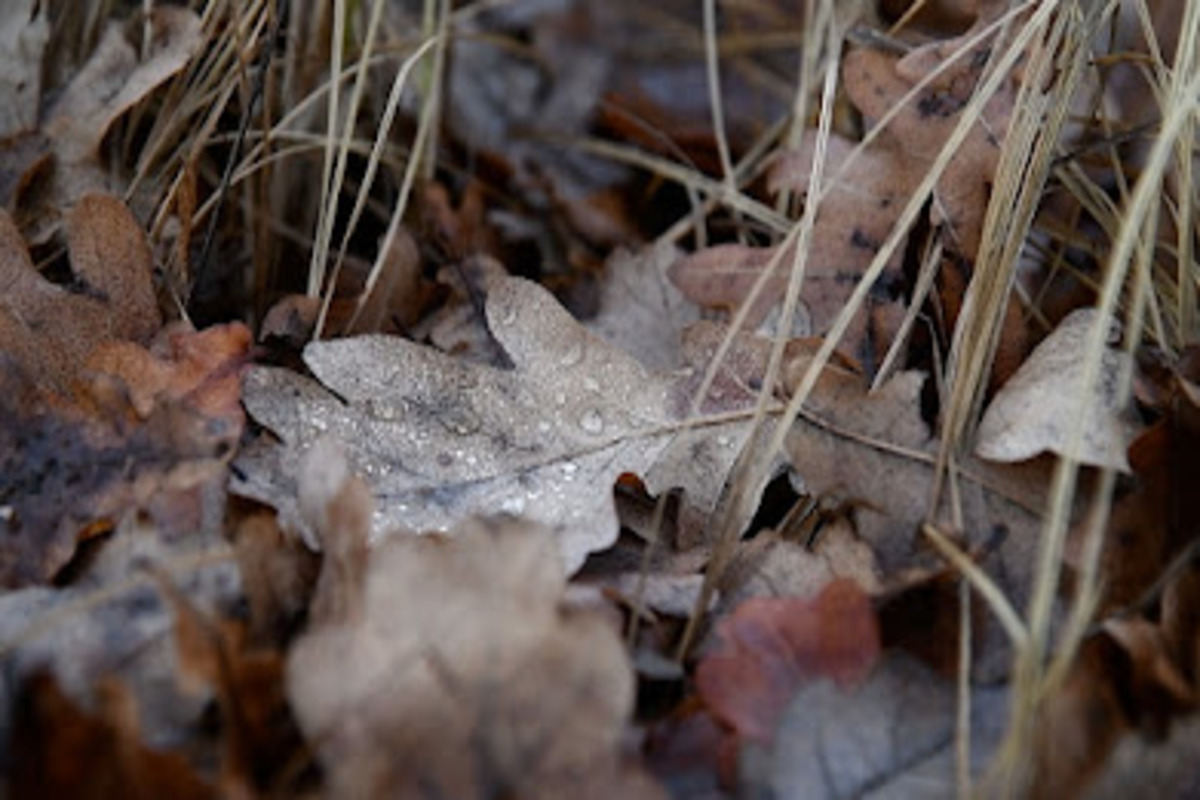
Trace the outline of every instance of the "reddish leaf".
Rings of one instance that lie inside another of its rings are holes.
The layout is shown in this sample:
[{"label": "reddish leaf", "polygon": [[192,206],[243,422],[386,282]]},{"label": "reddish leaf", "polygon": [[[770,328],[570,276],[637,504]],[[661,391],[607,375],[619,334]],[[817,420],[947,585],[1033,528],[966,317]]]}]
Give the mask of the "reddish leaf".
[{"label": "reddish leaf", "polygon": [[803,682],[827,677],[846,689],[862,679],[879,656],[880,646],[878,624],[868,596],[852,581],[841,579],[832,582],[814,598],[750,599],[717,626],[718,648],[699,663],[696,672],[697,692],[716,718],[733,729],[739,736],[769,742],[788,699]]},{"label": "reddish leaf", "polygon": [[8,795],[18,800],[56,797],[95,798],[127,797],[132,798],[170,797],[174,800],[197,800],[218,797],[215,790],[198,778],[180,756],[148,750],[139,740],[128,698],[114,681],[106,684],[104,710],[99,718],[84,713],[64,695],[53,678],[43,673],[28,680],[18,701],[12,735],[14,768]]}]

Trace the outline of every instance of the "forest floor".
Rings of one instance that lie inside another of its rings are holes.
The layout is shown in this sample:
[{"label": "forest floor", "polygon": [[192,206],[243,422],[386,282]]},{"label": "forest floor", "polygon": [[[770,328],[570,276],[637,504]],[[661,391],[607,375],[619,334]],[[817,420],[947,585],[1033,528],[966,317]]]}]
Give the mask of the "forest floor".
[{"label": "forest floor", "polygon": [[0,7],[0,767],[8,797],[741,797],[1190,796],[1200,792],[1200,500],[1190,484],[1200,472],[1200,192],[1194,179],[1200,99],[1200,1],[924,0],[627,3],[590,0],[138,3],[9,1]]}]

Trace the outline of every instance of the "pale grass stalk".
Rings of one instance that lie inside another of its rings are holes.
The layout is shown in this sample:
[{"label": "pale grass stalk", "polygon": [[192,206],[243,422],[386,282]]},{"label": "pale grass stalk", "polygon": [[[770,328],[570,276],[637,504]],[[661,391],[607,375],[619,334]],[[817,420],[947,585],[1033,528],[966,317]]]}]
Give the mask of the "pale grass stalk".
[{"label": "pale grass stalk", "polygon": [[957,795],[962,800],[968,800],[972,795],[971,754],[971,715],[972,711],[971,696],[972,627],[971,608],[972,598],[970,581],[963,577],[958,583],[960,609],[959,620],[959,645],[956,690],[956,731],[955,742]]},{"label": "pale grass stalk", "polygon": [[[428,20],[432,14],[433,25],[426,30],[427,34],[433,33],[436,43],[427,89],[429,95],[427,101],[432,104],[427,113],[435,119],[440,119],[447,47],[450,40],[450,23],[453,17],[452,4],[447,0],[425,0],[425,15]],[[430,182],[434,179],[437,161],[438,137],[438,125],[430,129],[423,151],[416,151],[421,160],[423,181]]]},{"label": "pale grass stalk", "polygon": [[[353,328],[358,320],[388,263],[388,257],[399,233],[413,187],[421,165],[419,154],[425,151],[427,141],[437,121],[438,106],[434,98],[439,93],[444,74],[438,65],[444,63],[440,60],[435,60],[434,81],[423,102],[418,127],[411,149],[411,155],[406,165],[398,195],[388,227],[362,291],[357,300],[347,327]],[[435,53],[444,51],[447,42],[440,38],[435,40]]]},{"label": "pale grass stalk", "polygon": [[734,170],[726,130],[719,67],[718,39],[716,15],[716,0],[703,0],[703,28],[706,77],[713,132],[720,164],[722,181],[730,192],[736,192],[737,188],[734,182]]},{"label": "pale grass stalk", "polygon": [[329,306],[333,295],[333,287],[341,270],[350,240],[369,197],[376,173],[389,137],[404,89],[413,70],[435,43],[436,39],[429,39],[422,43],[413,54],[403,62],[394,79],[367,162],[366,172],[363,178],[338,249],[331,276],[329,289],[325,292],[314,331],[313,337],[318,340],[323,333]]},{"label": "pale grass stalk", "polygon": [[[744,523],[749,521],[759,489],[766,484],[775,463],[774,451],[769,451],[763,459],[747,460],[743,457],[755,451],[748,445],[732,474],[733,489],[718,506],[724,510],[710,565],[679,647],[680,656],[686,652],[729,560]],[[784,347],[790,338],[791,321],[796,311],[813,230],[820,203],[814,202],[807,205],[799,223],[795,226],[756,281],[755,290],[760,291],[785,256],[794,233],[795,245],[783,307],[764,377],[762,390],[758,393],[750,443],[756,442],[762,434],[768,405],[773,399],[773,387],[779,373]],[[830,25],[823,31],[830,56],[826,70],[816,150],[810,168],[810,186],[813,198],[822,198],[825,158],[832,118],[832,107],[836,92],[840,49],[844,33],[831,10],[828,16]],[[724,350],[744,323],[753,300],[749,300],[740,307],[731,329],[711,362],[718,366],[724,357]],[[708,391],[715,369],[710,366],[700,389],[693,398],[690,416],[695,414]]]},{"label": "pale grass stalk", "polygon": [[[308,272],[307,295],[316,298],[321,291],[325,272],[325,263],[335,214],[334,209],[337,197],[331,182],[334,169],[340,102],[340,82],[331,81],[328,95],[326,121],[326,142],[322,168],[317,232],[312,250]],[[331,40],[331,57],[330,74],[335,75],[340,73],[344,59],[346,0],[333,0],[333,21]]]},{"label": "pale grass stalk", "polygon": [[[1033,596],[1029,613],[1030,641],[1018,654],[1012,718],[999,765],[1005,786],[1022,787],[1029,778],[1033,732],[1042,699],[1050,695],[1055,687],[1047,684],[1045,660],[1048,652],[1053,605],[1059,582],[1060,565],[1079,466],[1078,460],[1067,455],[1058,462],[1051,490],[1051,502],[1042,536]],[[1179,136],[1197,110],[1196,96],[1200,91],[1200,73],[1193,73],[1173,82],[1165,105],[1162,125],[1135,186],[1108,262],[1096,314],[1101,321],[1113,319],[1130,268],[1150,269],[1148,264],[1134,265],[1146,221],[1152,218],[1156,204],[1160,201],[1164,178]],[[1082,358],[1084,367],[1077,389],[1080,397],[1092,396],[1098,379],[1102,355],[1107,346],[1108,324],[1097,324],[1089,334]],[[1077,452],[1083,436],[1084,415],[1078,415],[1071,428],[1066,452]],[[1055,656],[1054,675],[1065,675],[1067,666],[1076,653],[1060,647]],[[1077,619],[1091,613],[1089,608],[1072,607],[1066,626],[1077,631],[1086,625]],[[1121,374],[1117,389],[1118,397],[1129,397],[1129,370]],[[1101,498],[1106,506],[1094,524],[1099,525],[1106,515],[1108,498]],[[1126,337],[1136,337],[1139,332],[1126,330]]]},{"label": "pale grass stalk", "polygon": [[1014,646],[1021,648],[1028,646],[1029,632],[1020,615],[1011,604],[1001,588],[975,562],[969,555],[964,552],[934,525],[926,524],[922,526],[922,532],[944,558],[959,571],[986,603]]}]

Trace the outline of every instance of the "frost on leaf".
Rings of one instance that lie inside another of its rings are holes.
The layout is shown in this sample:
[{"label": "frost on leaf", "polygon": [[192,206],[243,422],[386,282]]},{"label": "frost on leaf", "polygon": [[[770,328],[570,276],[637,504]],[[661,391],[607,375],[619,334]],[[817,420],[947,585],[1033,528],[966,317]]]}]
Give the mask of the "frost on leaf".
[{"label": "frost on leaf", "polygon": [[[253,417],[280,437],[283,446],[261,444],[243,455],[235,491],[278,507],[285,525],[312,538],[295,507],[294,482],[299,459],[315,440],[329,434],[343,443],[355,469],[367,479],[378,506],[372,525],[373,539],[397,527],[414,531],[445,530],[472,516],[505,512],[545,523],[556,532],[564,564],[573,573],[589,553],[609,547],[620,530],[610,488],[622,472],[641,475],[652,493],[679,487],[703,515],[709,512],[748,432],[747,421],[700,420],[704,427],[678,434],[692,382],[651,373],[631,357],[587,332],[543,288],[522,279],[506,278],[493,285],[486,307],[488,326],[515,366],[511,371],[467,362],[405,340],[378,335],[309,344],[303,359],[322,385],[289,371],[268,367],[251,371],[244,388],[246,407]],[[705,411],[731,411],[730,403],[705,403]]]}]

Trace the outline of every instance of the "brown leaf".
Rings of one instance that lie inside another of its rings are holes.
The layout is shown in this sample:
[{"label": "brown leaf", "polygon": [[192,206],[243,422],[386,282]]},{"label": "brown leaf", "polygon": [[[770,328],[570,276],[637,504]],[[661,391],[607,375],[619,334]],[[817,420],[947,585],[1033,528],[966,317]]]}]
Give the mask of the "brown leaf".
[{"label": "brown leaf", "polygon": [[203,613],[163,574],[159,573],[159,585],[174,614],[174,631],[178,654],[178,679],[185,688],[190,683],[197,688],[210,690],[218,700],[222,735],[221,788],[226,796],[244,795],[257,790],[269,790],[290,757],[300,749],[301,742],[287,706],[284,684],[284,662],[282,654],[273,649],[247,647],[243,629],[237,622],[213,619]]},{"label": "brown leaf", "polygon": [[33,0],[18,0],[6,3],[0,11],[0,77],[0,121],[0,140],[32,130],[36,125],[40,108],[43,70],[42,61],[44,48],[50,36],[49,9]]},{"label": "brown leaf", "polygon": [[158,408],[183,403],[213,423],[223,423],[224,429],[213,429],[212,434],[231,441],[231,433],[240,430],[244,420],[240,399],[240,372],[248,354],[251,340],[249,329],[240,323],[231,323],[196,332],[181,324],[164,330],[149,350],[129,342],[115,342],[101,345],[88,358],[87,369],[120,379],[130,393],[130,400],[140,417],[147,418]]},{"label": "brown leaf", "polygon": [[175,6],[157,6],[151,9],[148,22],[151,35],[145,61],[141,57],[118,23],[110,23],[87,64],[73,78],[51,110],[44,130],[55,140],[58,157],[69,165],[93,158],[103,138],[116,120],[184,67],[201,44],[201,24],[198,16],[189,9]]},{"label": "brown leaf", "polygon": [[[885,576],[930,563],[927,549],[919,547],[921,526],[927,521],[951,520],[950,492],[944,486],[936,507],[932,504],[938,443],[921,417],[921,393],[926,376],[915,372],[899,373],[874,393],[866,394],[861,379],[827,370],[817,385],[796,426],[789,433],[786,446],[793,468],[810,494],[852,509],[852,518],[860,536],[871,546]],[[966,457],[957,464],[958,495],[966,549],[990,554],[984,566],[995,572],[1000,585],[1017,607],[1022,607],[1030,589],[1041,515],[1051,465],[1043,460],[1019,466],[994,465]],[[1006,675],[1010,659],[1009,644],[997,627],[988,626],[983,643],[975,649],[977,678]]]},{"label": "brown leaf", "polygon": [[151,254],[140,225],[120,201],[111,196],[91,195],[82,198],[70,214],[68,242],[74,279],[71,290],[48,282],[35,270],[20,235],[6,212],[0,211],[0,286],[4,286],[4,299],[0,309],[0,344],[38,383],[67,394],[84,361],[97,345],[114,339],[147,343],[161,324],[153,287]]},{"label": "brown leaf", "polygon": [[705,655],[697,666],[695,677],[698,695],[718,720],[730,727],[739,738],[769,743],[788,700],[804,682],[826,677],[847,688],[862,680],[880,654],[878,625],[869,598],[853,581],[837,578],[812,598],[749,599],[717,624],[715,650]]},{"label": "brown leaf", "polygon": [[[239,401],[239,375],[249,338],[245,327],[235,324],[200,333],[169,331],[154,349],[164,357],[155,357],[133,343],[100,350],[95,367],[115,369],[117,375],[94,371],[73,403],[44,396],[18,365],[0,357],[0,491],[0,503],[9,509],[0,556],[0,584],[15,585],[47,581],[71,558],[79,537],[92,526],[110,529],[130,511],[145,511],[168,537],[219,527],[223,518],[216,499],[224,496],[225,455],[239,439],[244,421]],[[120,374],[135,382],[131,391]]]},{"label": "brown leaf", "polygon": [[154,751],[142,745],[135,721],[120,705],[130,703],[121,686],[113,680],[105,684],[104,693],[108,698],[99,717],[82,712],[59,688],[53,677],[43,673],[27,681],[18,700],[11,736],[13,765],[9,796],[23,800],[48,797],[105,798],[120,796],[133,798],[166,797],[188,800],[219,797],[215,789],[198,777],[181,757]]},{"label": "brown leaf", "polygon": [[[1200,349],[1191,348],[1182,354],[1169,377],[1162,401],[1164,416],[1135,440],[1129,448],[1129,460],[1134,472],[1133,484],[1116,498],[1106,527],[1101,569],[1104,589],[1101,612],[1136,604],[1178,554],[1200,538],[1200,498],[1191,486],[1200,466],[1200,391],[1195,390],[1200,376]],[[1067,559],[1076,562],[1083,546],[1085,527],[1072,532]]]},{"label": "brown leaf", "polygon": [[[354,569],[323,573],[321,591],[354,600],[337,607],[329,603],[314,627],[292,647],[288,664],[288,692],[303,731],[316,750],[333,796],[481,796],[501,792],[523,797],[657,797],[661,794],[643,777],[622,767],[617,754],[621,731],[632,708],[634,687],[630,667],[617,633],[602,618],[562,608],[565,580],[553,540],[544,528],[516,521],[476,521],[463,524],[452,538],[435,535],[391,539],[372,551],[361,580]],[[338,479],[335,468],[329,479],[305,479],[335,489],[312,509],[322,521],[322,535],[362,537],[371,502],[356,480]]]},{"label": "brown leaf", "polygon": [[[946,245],[972,262],[980,244],[982,225],[1001,145],[1011,117],[1017,89],[1016,81],[1010,78],[985,106],[980,120],[976,123],[939,180],[934,192],[933,223],[946,228]],[[980,42],[972,52],[965,54],[900,110],[887,126],[882,146],[889,146],[894,159],[907,161],[910,165],[905,171],[914,186],[942,150],[975,89],[995,40]],[[974,34],[974,28],[957,39],[938,41],[917,49],[902,57],[870,47],[851,50],[843,60],[843,84],[852,102],[871,123],[891,111],[915,84]],[[893,169],[902,169],[893,162]]]}]

